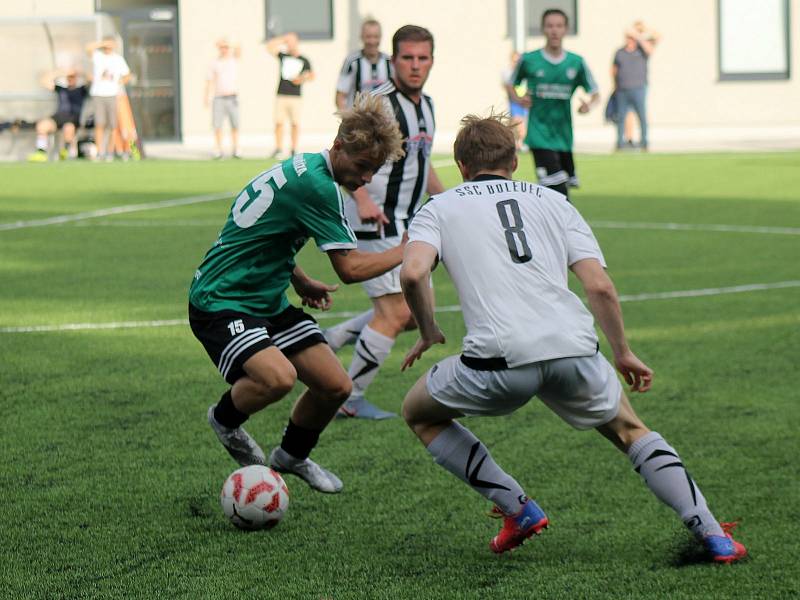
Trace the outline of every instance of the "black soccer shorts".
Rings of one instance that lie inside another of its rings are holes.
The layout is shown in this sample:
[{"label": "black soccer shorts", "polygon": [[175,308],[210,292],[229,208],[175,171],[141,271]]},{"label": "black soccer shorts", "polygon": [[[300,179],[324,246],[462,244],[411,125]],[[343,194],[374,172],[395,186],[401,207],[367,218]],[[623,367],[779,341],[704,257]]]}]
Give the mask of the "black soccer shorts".
[{"label": "black soccer shorts", "polygon": [[567,187],[577,187],[577,180],[572,152],[568,152],[537,148],[533,148],[532,152],[539,183],[567,195]]},{"label": "black soccer shorts", "polygon": [[209,356],[227,382],[231,384],[246,375],[243,366],[248,359],[259,351],[274,345],[279,348],[285,356],[289,357],[309,347],[326,341],[315,319],[300,308],[290,306],[282,312],[268,319],[230,310],[215,312],[204,312],[189,304],[189,319],[192,332],[204,347]]}]

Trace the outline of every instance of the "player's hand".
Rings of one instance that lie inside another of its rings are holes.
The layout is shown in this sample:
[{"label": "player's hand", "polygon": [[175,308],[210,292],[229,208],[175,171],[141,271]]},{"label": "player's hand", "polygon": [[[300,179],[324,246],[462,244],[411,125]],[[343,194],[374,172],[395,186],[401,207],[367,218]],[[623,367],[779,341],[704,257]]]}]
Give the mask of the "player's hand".
[{"label": "player's hand", "polygon": [[320,281],[309,278],[295,282],[293,287],[297,293],[301,298],[302,305],[319,310],[326,311],[332,307],[333,300],[330,294],[338,289],[338,285],[330,285]]},{"label": "player's hand", "polygon": [[424,337],[420,337],[414,346],[406,355],[401,366],[401,370],[403,371],[412,366],[414,362],[420,358],[425,351],[435,344],[445,344],[446,340],[444,335],[436,324],[435,330],[430,336]]},{"label": "player's hand", "polygon": [[519,104],[523,107],[528,109],[531,108],[533,103],[531,94],[527,93],[526,95],[521,98],[518,99],[517,102]]},{"label": "player's hand", "polygon": [[589,103],[588,104],[585,100],[581,100],[581,103],[578,109],[578,113],[585,114],[589,112],[591,107]]},{"label": "player's hand", "polygon": [[380,228],[389,223],[389,220],[381,208],[371,199],[364,199],[357,202],[358,216],[362,223],[376,223]]},{"label": "player's hand", "polygon": [[619,356],[615,356],[615,366],[626,382],[631,386],[629,391],[643,393],[648,391],[652,387],[653,371],[629,350],[623,354]]}]

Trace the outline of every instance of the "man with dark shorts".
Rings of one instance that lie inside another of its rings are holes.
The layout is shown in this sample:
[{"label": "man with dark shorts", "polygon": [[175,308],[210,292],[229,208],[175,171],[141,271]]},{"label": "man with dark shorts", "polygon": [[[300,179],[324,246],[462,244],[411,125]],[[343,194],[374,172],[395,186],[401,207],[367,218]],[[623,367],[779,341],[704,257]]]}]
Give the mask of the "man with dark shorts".
[{"label": "man with dark shorts", "polygon": [[568,27],[568,16],[558,8],[544,11],[542,18],[542,29],[547,41],[545,48],[524,54],[517,64],[512,83],[516,86],[526,81],[529,95],[519,98],[520,103],[530,107],[526,143],[532,151],[539,183],[568,196],[568,187],[579,187],[572,153],[573,139],[571,112],[571,98],[577,87],[581,87],[590,95],[590,99],[581,101],[578,112],[585,115],[599,100],[598,88],[583,58],[563,49],[562,41]]},{"label": "man with dark shorts", "polygon": [[[76,132],[79,125],[81,113],[85,100],[88,95],[88,88],[86,84],[78,85],[78,72],[74,69],[68,69],[64,72],[56,71],[46,74],[42,79],[43,86],[57,94],[57,106],[56,111],[52,116],[36,121],[36,151],[29,156],[28,160],[32,162],[46,162],[48,157],[49,136],[61,130],[63,134],[63,146],[59,151],[59,157],[63,159],[77,157],[77,137]],[[65,81],[59,79],[63,73]]]},{"label": "man with dark shorts", "polygon": [[[326,253],[341,280],[348,283],[371,279],[401,264],[404,242],[377,254],[357,250],[356,239],[345,217],[340,185],[351,191],[365,185],[387,160],[397,160],[402,154],[402,137],[393,113],[380,97],[358,96],[353,108],[345,111],[332,149],[316,154],[298,154],[253,178],[236,198],[222,231],[196,272],[188,298],[191,329],[231,387],[208,411],[208,421],[222,444],[240,465],[268,464],[279,472],[296,474],[318,491],[337,494],[343,487],[338,477],[307,458],[322,432],[351,391],[351,381],[324,338],[315,320],[301,309],[290,305],[285,292],[290,283],[307,307],[328,309],[336,287],[309,278],[295,263],[295,256],[312,236],[319,249]],[[251,415],[284,397],[299,379],[308,387],[295,404],[281,442],[267,458],[255,441],[241,426]]]}]

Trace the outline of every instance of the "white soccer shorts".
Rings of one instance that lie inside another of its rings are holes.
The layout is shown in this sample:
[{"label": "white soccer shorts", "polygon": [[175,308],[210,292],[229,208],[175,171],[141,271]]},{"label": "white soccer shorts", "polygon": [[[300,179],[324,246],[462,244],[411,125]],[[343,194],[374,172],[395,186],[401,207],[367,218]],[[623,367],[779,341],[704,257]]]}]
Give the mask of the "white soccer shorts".
[{"label": "white soccer shorts", "polygon": [[428,373],[426,382],[428,391],[437,402],[470,416],[492,416],[512,413],[536,396],[560,417],[576,429],[591,429],[607,423],[618,414],[622,388],[614,369],[601,353],[592,356],[555,359],[496,371],[475,370],[463,364],[458,355],[448,357],[432,367]]},{"label": "white soccer shorts", "polygon": [[[402,289],[400,285],[400,265],[382,275],[366,281],[362,282],[362,286],[370,298],[377,298],[385,295],[402,293]],[[402,238],[398,236],[381,239],[371,240],[358,240],[357,244],[359,250],[369,252],[381,252],[392,248],[400,244]]]}]

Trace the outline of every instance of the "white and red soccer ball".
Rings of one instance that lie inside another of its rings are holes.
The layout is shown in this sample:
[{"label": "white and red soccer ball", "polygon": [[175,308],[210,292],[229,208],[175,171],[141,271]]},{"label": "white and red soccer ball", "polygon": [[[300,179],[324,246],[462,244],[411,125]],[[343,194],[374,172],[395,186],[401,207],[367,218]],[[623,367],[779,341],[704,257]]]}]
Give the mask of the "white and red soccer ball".
[{"label": "white and red soccer ball", "polygon": [[251,465],[236,470],[228,477],[223,486],[220,497],[223,510],[228,519],[238,528],[251,530],[269,529],[277,525],[288,511],[289,499],[288,488],[280,475],[272,469],[261,465]]}]

